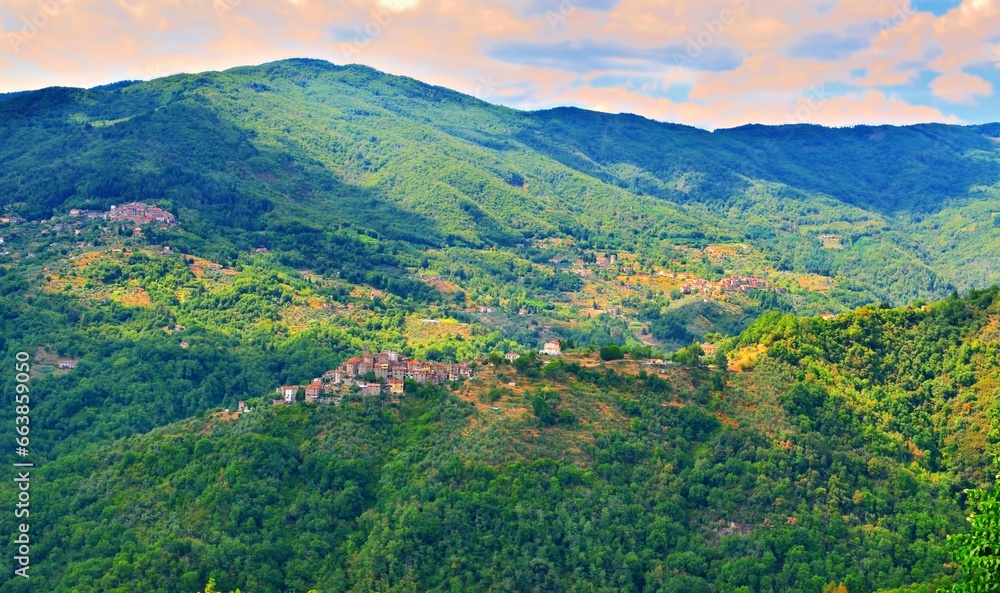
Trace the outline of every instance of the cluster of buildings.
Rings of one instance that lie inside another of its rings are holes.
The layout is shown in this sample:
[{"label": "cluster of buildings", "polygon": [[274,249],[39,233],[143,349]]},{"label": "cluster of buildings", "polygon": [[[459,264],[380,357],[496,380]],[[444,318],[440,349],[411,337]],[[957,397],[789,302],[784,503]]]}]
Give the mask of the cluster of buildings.
[{"label": "cluster of buildings", "polygon": [[163,224],[167,226],[173,226],[177,224],[176,218],[170,213],[160,208],[146,204],[143,202],[133,202],[116,206],[112,206],[108,215],[109,219],[113,221],[128,221],[138,225],[157,223]]},{"label": "cluster of buildings", "polygon": [[[386,350],[378,354],[372,353],[365,347],[361,357],[352,357],[335,369],[330,370],[305,385],[284,385],[275,390],[278,397],[271,402],[276,405],[296,403],[300,388],[304,393],[304,401],[308,404],[325,404],[340,405],[343,395],[354,394],[364,396],[405,395],[405,380],[412,380],[419,384],[439,385],[448,382],[453,382],[473,377],[473,368],[467,363],[444,364],[412,360],[397,352]],[[561,356],[561,347],[558,339],[544,343],[540,352],[544,355]],[[505,357],[511,362],[520,356],[509,352]]]},{"label": "cluster of buildings", "polygon": [[614,254],[608,254],[606,255],[597,255],[595,261],[596,265],[603,268],[615,264],[617,260],[617,256]]},{"label": "cluster of buildings", "polygon": [[69,212],[69,216],[75,218],[82,218],[90,220],[101,219],[106,219],[108,214],[108,213],[95,210],[91,210],[71,209]]},{"label": "cluster of buildings", "polygon": [[112,205],[108,212],[92,210],[71,209],[68,214],[74,218],[82,218],[90,220],[97,219],[108,219],[115,222],[128,222],[138,225],[142,225],[158,223],[164,226],[175,226],[177,222],[176,218],[170,213],[158,207],[149,205],[143,202],[132,202],[121,205]]},{"label": "cluster of buildings", "polygon": [[749,292],[752,290],[777,290],[775,286],[771,283],[762,279],[749,276],[735,275],[718,282],[711,282],[701,279],[697,279],[680,287],[683,294],[691,294],[697,291],[703,293],[738,292]]},{"label": "cluster of buildings", "polygon": [[748,292],[752,290],[768,290],[774,287],[771,283],[759,278],[747,276],[735,275],[721,281],[719,286],[726,291],[731,291]]},{"label": "cluster of buildings", "polygon": [[[18,216],[10,216],[8,217],[0,217],[0,224],[8,224],[14,227],[23,227],[9,229],[10,234],[5,237],[0,237],[0,256],[7,256],[12,254],[6,247],[20,244],[25,245],[24,239],[28,239],[28,245],[36,238],[47,237],[57,234],[75,230],[75,236],[81,233],[78,227],[82,226],[82,222],[68,224],[50,219],[28,221]],[[14,252],[13,257],[35,257],[31,252]],[[59,244],[53,242],[48,245],[53,248]],[[76,246],[82,246],[79,242]]]},{"label": "cluster of buildings", "polygon": [[[361,357],[352,357],[336,369],[330,370],[303,387],[306,404],[340,404],[342,395],[356,392],[361,396],[401,395],[405,394],[405,380],[410,379],[419,384],[437,385],[472,377],[473,371],[469,363],[444,364],[411,360],[397,352],[386,350],[378,354],[370,353],[366,346]],[[290,385],[277,388],[276,393],[281,397],[273,401],[274,404],[295,403],[300,385]]]},{"label": "cluster of buildings", "polygon": [[[619,257],[615,254],[611,253],[601,254],[596,254],[594,262],[598,267],[605,268],[616,263]],[[555,256],[548,260],[551,264],[558,265],[567,262],[567,258],[560,256]],[[578,258],[572,261],[572,265],[578,269],[582,269],[587,265],[583,258]]]}]

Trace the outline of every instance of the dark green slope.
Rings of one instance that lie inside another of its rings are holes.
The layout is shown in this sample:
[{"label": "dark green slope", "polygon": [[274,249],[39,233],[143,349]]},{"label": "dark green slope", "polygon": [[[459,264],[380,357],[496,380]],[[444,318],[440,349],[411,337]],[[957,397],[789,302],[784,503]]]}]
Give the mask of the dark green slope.
[{"label": "dark green slope", "polygon": [[[967,127],[932,124],[903,127],[889,126],[832,129],[813,125],[762,126],[753,125],[710,132],[685,126],[661,123],[634,115],[608,115],[568,107],[531,114],[547,133],[533,142],[530,134],[522,135],[526,143],[549,148],[552,154],[562,153],[580,169],[588,162],[601,165],[608,175],[617,167],[630,163],[662,183],[659,187],[638,178],[617,177],[622,182],[666,198],[705,201],[733,199],[742,188],[740,178],[759,179],[805,191],[820,193],[858,207],[879,212],[937,210],[949,199],[963,196],[970,186],[995,185],[1000,179],[997,143],[985,137],[984,127]],[[704,185],[683,192],[669,191],[669,184],[691,174],[702,176]],[[569,157],[575,149],[584,152],[573,161]]]},{"label": "dark green slope", "polygon": [[[260,216],[277,206],[282,214],[332,224],[352,221],[385,236],[432,244],[469,241],[477,245],[523,241],[525,234],[554,234],[560,222],[583,217],[588,228],[617,226],[613,220],[595,221],[602,202],[620,203],[622,208],[682,221],[688,218],[668,206],[628,195],[531,155],[498,154],[466,139],[494,120],[498,136],[508,133],[503,118],[509,113],[455,93],[395,79],[363,68],[292,62],[213,75],[175,77],[111,92],[52,90],[5,106],[5,145],[13,147],[5,173],[7,202],[24,202],[27,214],[43,215],[51,208],[106,204],[123,199],[163,197],[220,225],[252,229],[260,225]],[[515,183],[528,175],[517,171],[520,163],[556,178],[529,194]],[[59,125],[62,133],[41,144],[31,142],[41,129]],[[646,229],[630,223],[631,234]]]},{"label": "dark green slope", "polygon": [[750,175],[780,182],[793,187],[822,193],[864,209],[890,213],[924,213],[941,209],[952,199],[963,197],[970,187],[996,185],[1000,177],[997,159],[997,144],[985,137],[977,128],[931,124],[904,127],[884,126],[858,126],[853,128],[831,129],[807,125],[778,127],[752,126],[717,132],[744,145],[746,158],[752,163]]}]

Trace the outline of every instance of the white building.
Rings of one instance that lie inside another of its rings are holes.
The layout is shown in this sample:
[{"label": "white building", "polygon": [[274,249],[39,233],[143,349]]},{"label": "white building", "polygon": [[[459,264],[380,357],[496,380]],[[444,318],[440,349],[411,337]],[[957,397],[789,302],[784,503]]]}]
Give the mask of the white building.
[{"label": "white building", "polygon": [[545,355],[553,356],[557,356],[561,355],[561,348],[559,340],[552,340],[544,344],[541,353]]},{"label": "white building", "polygon": [[286,403],[295,403],[297,394],[299,388],[296,384],[296,386],[285,386],[279,387],[276,391],[282,398]]}]

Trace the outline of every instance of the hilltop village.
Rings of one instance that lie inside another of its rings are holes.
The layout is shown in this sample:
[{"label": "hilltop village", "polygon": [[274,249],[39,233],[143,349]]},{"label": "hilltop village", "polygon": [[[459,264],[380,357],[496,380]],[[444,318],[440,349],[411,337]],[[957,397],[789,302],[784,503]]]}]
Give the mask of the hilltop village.
[{"label": "hilltop village", "polygon": [[109,212],[73,209],[69,211],[69,215],[74,218],[97,219],[106,219],[116,222],[128,222],[138,225],[158,223],[166,227],[177,225],[176,218],[170,213],[158,207],[151,206],[143,202],[131,202],[124,204],[111,206]]},{"label": "hilltop village", "polygon": [[[308,404],[340,405],[344,395],[355,395],[375,397],[383,395],[403,396],[406,391],[405,380],[411,380],[420,385],[437,385],[472,378],[474,373],[473,366],[468,363],[442,364],[409,359],[405,356],[389,349],[377,354],[372,354],[366,346],[361,357],[352,357],[335,369],[330,370],[305,385],[285,385],[274,389],[279,398],[272,400],[272,405],[296,404],[300,389],[304,395],[304,402]],[[545,343],[539,353],[548,356],[559,356],[561,352],[560,341],[554,340]],[[504,358],[511,363],[521,356],[515,353],[507,353]],[[245,401],[240,401],[238,411],[244,412],[249,409]],[[485,364],[485,359],[477,364]]]},{"label": "hilltop village", "polygon": [[687,295],[697,293],[707,295],[717,296],[725,292],[741,292],[746,293],[752,290],[776,290],[780,293],[780,289],[769,282],[755,277],[739,275],[734,275],[717,282],[711,282],[685,274],[664,272],[660,274],[669,278],[686,279],[691,279],[691,281],[682,285],[680,289],[682,294]]},{"label": "hilltop village", "polygon": [[405,394],[405,381],[409,379],[419,384],[439,385],[448,382],[453,382],[473,377],[473,368],[468,363],[442,364],[409,359],[405,356],[394,351],[386,350],[378,354],[370,353],[366,346],[361,357],[352,357],[335,369],[328,371],[305,386],[293,385],[281,386],[274,391],[281,397],[271,402],[276,405],[295,403],[300,388],[304,390],[305,403],[340,405],[343,395],[380,396],[386,394],[398,396]]}]

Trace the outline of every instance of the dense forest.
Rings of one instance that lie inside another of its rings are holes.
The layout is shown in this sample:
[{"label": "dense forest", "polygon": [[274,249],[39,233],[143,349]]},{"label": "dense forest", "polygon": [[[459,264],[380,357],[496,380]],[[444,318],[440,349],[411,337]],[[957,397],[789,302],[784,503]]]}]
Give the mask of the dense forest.
[{"label": "dense forest", "polygon": [[[0,97],[0,358],[0,389],[25,400],[0,411],[12,466],[18,416],[30,416],[31,579],[13,578],[17,545],[7,538],[0,564],[0,592],[125,592],[553,591],[885,593],[997,590],[1000,431],[1000,288],[1000,147],[983,128],[954,126],[871,127],[755,126],[711,132],[636,117],[566,109],[522,113],[363,67],[291,59],[261,66],[86,89],[55,88]],[[349,395],[338,405],[271,405],[276,386],[305,384],[368,347],[439,363],[470,362],[474,377],[436,386],[408,381],[402,397]],[[136,200],[163,210],[170,218],[132,220],[110,210]],[[2,512],[0,532],[14,534],[22,519]],[[18,483],[3,479],[0,498],[15,501]],[[560,357],[538,353],[551,339],[561,342]]]},{"label": "dense forest", "polygon": [[[252,400],[255,409],[236,418],[204,413],[215,394],[190,402],[168,392],[178,384],[172,373],[196,353],[177,354],[141,368],[164,389],[159,402],[178,401],[161,416],[149,417],[140,402],[103,401],[122,415],[95,416],[89,429],[40,432],[37,440],[73,444],[48,451],[33,492],[37,571],[31,581],[7,580],[3,591],[199,591],[210,580],[225,591],[511,590],[704,591],[820,591],[833,583],[854,591],[930,591],[959,577],[946,536],[966,532],[964,489],[990,485],[1000,429],[996,385],[1000,291],[990,290],[916,309],[865,308],[830,321],[767,314],[727,345],[739,371],[719,367],[681,350],[662,372],[618,352],[570,352],[560,360],[491,368],[462,388],[416,388],[399,402],[365,397],[338,407],[270,407],[265,396]],[[87,397],[77,391],[107,371],[81,364],[71,375],[37,382],[38,416],[43,427],[68,413],[48,406]],[[203,351],[201,363],[224,376],[230,363]],[[151,385],[123,373],[124,390],[155,391]],[[524,386],[522,390],[496,389],[504,376]],[[294,368],[293,353],[279,353],[285,369]]]}]

